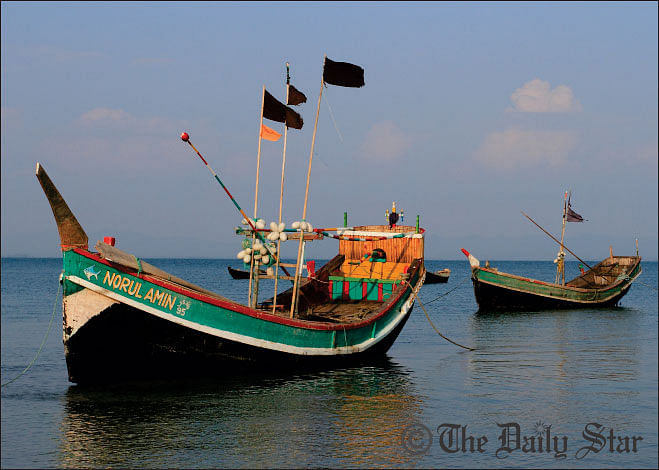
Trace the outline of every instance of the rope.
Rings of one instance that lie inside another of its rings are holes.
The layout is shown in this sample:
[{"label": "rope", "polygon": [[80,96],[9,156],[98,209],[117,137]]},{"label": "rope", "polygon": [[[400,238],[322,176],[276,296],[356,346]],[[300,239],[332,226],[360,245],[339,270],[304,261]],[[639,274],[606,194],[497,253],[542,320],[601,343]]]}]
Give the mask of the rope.
[{"label": "rope", "polygon": [[649,285],[637,280],[632,280],[629,275],[623,274],[621,274],[616,280],[616,281],[622,279],[630,281],[635,282],[651,289],[658,291],[657,287],[656,287]]},{"label": "rope", "polygon": [[25,374],[32,366],[38,358],[45,344],[47,338],[51,330],[56,311],[57,311],[57,303],[60,293],[60,289],[62,284],[60,282],[56,296],[55,301],[48,328],[39,348],[35,356],[32,361],[28,364],[22,372],[12,379],[5,383],[0,386],[4,387],[12,383]]},{"label": "rope", "polygon": [[342,143],[344,143],[343,140],[342,136],[339,130],[337,125],[329,102],[327,92],[325,101],[326,103],[336,131],[341,142]]},{"label": "rope", "polygon": [[462,280],[452,289],[443,294],[428,302],[426,302],[426,306],[427,305],[441,298],[446,296],[457,289],[459,287],[460,287],[463,282],[467,280],[469,280],[472,278],[469,276],[467,277],[466,277]]},{"label": "rope", "polygon": [[[476,350],[476,348],[471,348],[460,344],[443,335],[434,324],[425,308],[421,302],[418,298],[416,292],[412,289],[413,297],[413,302],[415,298],[423,310],[428,321],[437,334],[444,339],[453,344],[457,346],[467,350],[472,351]],[[408,281],[401,281],[406,282],[408,286],[412,287]]]},{"label": "rope", "polygon": [[142,272],[142,268],[141,261],[137,256],[133,255],[133,256],[135,259],[138,267],[138,271],[137,273],[139,276]]}]

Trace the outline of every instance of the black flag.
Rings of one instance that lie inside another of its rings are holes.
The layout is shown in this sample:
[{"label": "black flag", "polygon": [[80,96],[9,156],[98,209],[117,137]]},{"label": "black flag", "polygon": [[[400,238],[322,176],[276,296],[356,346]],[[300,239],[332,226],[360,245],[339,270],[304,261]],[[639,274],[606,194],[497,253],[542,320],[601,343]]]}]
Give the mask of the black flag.
[{"label": "black flag", "polygon": [[565,219],[569,222],[582,222],[584,221],[583,217],[572,210],[570,204],[571,194],[568,199],[567,215],[567,219]]},{"label": "black flag", "polygon": [[344,62],[335,62],[326,57],[323,72],[323,80],[325,83],[347,87],[360,87],[364,86],[364,70],[362,67],[352,64]]},{"label": "black flag", "polygon": [[265,92],[263,108],[263,117],[275,121],[284,123],[285,121],[287,127],[291,128],[300,129],[303,127],[303,120],[299,113],[284,105],[275,98],[266,90]]},{"label": "black flag", "polygon": [[289,85],[288,96],[288,100],[287,105],[298,105],[307,101],[307,99],[305,95],[294,87],[293,85]]}]

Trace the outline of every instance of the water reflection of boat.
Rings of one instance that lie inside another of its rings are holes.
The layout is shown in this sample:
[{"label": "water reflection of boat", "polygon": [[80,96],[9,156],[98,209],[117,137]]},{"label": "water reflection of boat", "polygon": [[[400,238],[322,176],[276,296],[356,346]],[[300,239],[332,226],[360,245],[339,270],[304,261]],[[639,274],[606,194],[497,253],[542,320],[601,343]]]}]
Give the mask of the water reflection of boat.
[{"label": "water reflection of boat", "polygon": [[[536,421],[529,421],[528,416],[535,416],[549,424],[561,425],[566,433],[572,425],[576,434],[596,408],[583,403],[616,403],[617,396],[626,396],[638,381],[642,371],[638,338],[642,335],[642,316],[631,310],[617,308],[603,309],[590,309],[532,312],[499,312],[471,315],[469,322],[469,331],[476,350],[467,357],[468,383],[473,399],[472,415],[490,421],[506,419],[530,426]],[[516,412],[525,415],[517,417],[508,410],[492,405],[503,402],[518,404]],[[627,419],[627,413],[621,409],[618,417]],[[502,398],[502,383],[505,388],[506,398]]]},{"label": "water reflection of boat", "polygon": [[400,444],[401,433],[406,426],[419,420],[422,404],[406,370],[388,360],[373,365],[307,374],[253,374],[228,377],[224,380],[198,379],[189,381],[141,382],[99,386],[71,386],[66,393],[63,421],[61,425],[59,467],[75,467],[146,466],[151,467],[287,467],[318,466],[333,467],[414,465],[415,456],[406,454]]}]

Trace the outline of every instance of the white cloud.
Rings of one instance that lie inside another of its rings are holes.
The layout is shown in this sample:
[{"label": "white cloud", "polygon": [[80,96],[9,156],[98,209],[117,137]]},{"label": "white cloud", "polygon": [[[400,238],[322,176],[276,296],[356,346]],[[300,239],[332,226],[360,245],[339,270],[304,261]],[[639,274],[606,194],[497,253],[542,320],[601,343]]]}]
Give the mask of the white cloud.
[{"label": "white cloud", "polygon": [[126,121],[133,119],[128,113],[122,110],[117,109],[101,108],[96,108],[85,113],[81,116],[81,120],[86,123],[109,121],[115,122]]},{"label": "white cloud", "polygon": [[132,115],[124,110],[99,107],[91,110],[81,115],[77,122],[88,127],[103,129],[109,127],[119,128],[136,132],[151,132],[158,133],[176,131],[184,124],[180,121],[175,121],[167,118],[159,117],[137,117]]},{"label": "white cloud", "polygon": [[20,123],[22,116],[22,112],[20,109],[16,108],[2,106],[0,109],[0,120],[3,128],[7,127],[10,125],[16,125]]},{"label": "white cloud", "polygon": [[474,155],[477,160],[491,166],[505,170],[523,167],[546,166],[555,167],[563,165],[566,161],[569,153],[574,147],[577,141],[577,134],[572,131],[558,131],[524,130],[517,128],[512,128],[501,132],[495,132],[488,135],[484,142]]},{"label": "white cloud", "polygon": [[560,85],[551,90],[550,83],[539,79],[535,79],[526,83],[520,88],[516,89],[511,96],[511,100],[513,104],[512,110],[520,112],[546,113],[549,112],[574,112],[581,111],[582,107],[578,100],[576,100],[572,91],[567,85]]},{"label": "white cloud", "polygon": [[176,61],[170,58],[160,57],[145,57],[141,58],[137,58],[133,60],[133,63],[137,65],[167,65],[172,64]]},{"label": "white cloud", "polygon": [[652,143],[640,148],[637,154],[639,159],[645,161],[653,162],[657,162],[659,158],[659,148],[657,142]]},{"label": "white cloud", "polygon": [[91,59],[97,59],[103,57],[103,54],[97,51],[71,50],[48,45],[41,45],[37,46],[25,46],[18,49],[25,55],[29,57],[35,57],[41,60],[46,59],[51,59],[61,63],[77,61],[85,61]]},{"label": "white cloud", "polygon": [[361,146],[361,151],[364,158],[372,160],[394,161],[403,155],[406,150],[411,146],[412,139],[404,134],[392,121],[386,121],[385,122],[377,123],[373,125],[367,134]]}]

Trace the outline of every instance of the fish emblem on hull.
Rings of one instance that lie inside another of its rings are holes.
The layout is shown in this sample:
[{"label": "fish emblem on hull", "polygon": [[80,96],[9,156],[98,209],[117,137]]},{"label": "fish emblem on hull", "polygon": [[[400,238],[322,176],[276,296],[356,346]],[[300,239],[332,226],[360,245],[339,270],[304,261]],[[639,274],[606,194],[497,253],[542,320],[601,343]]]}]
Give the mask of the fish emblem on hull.
[{"label": "fish emblem on hull", "polygon": [[96,280],[98,280],[98,276],[100,273],[100,271],[96,271],[93,265],[92,265],[83,270],[83,271],[89,281],[91,277],[95,277]]}]

